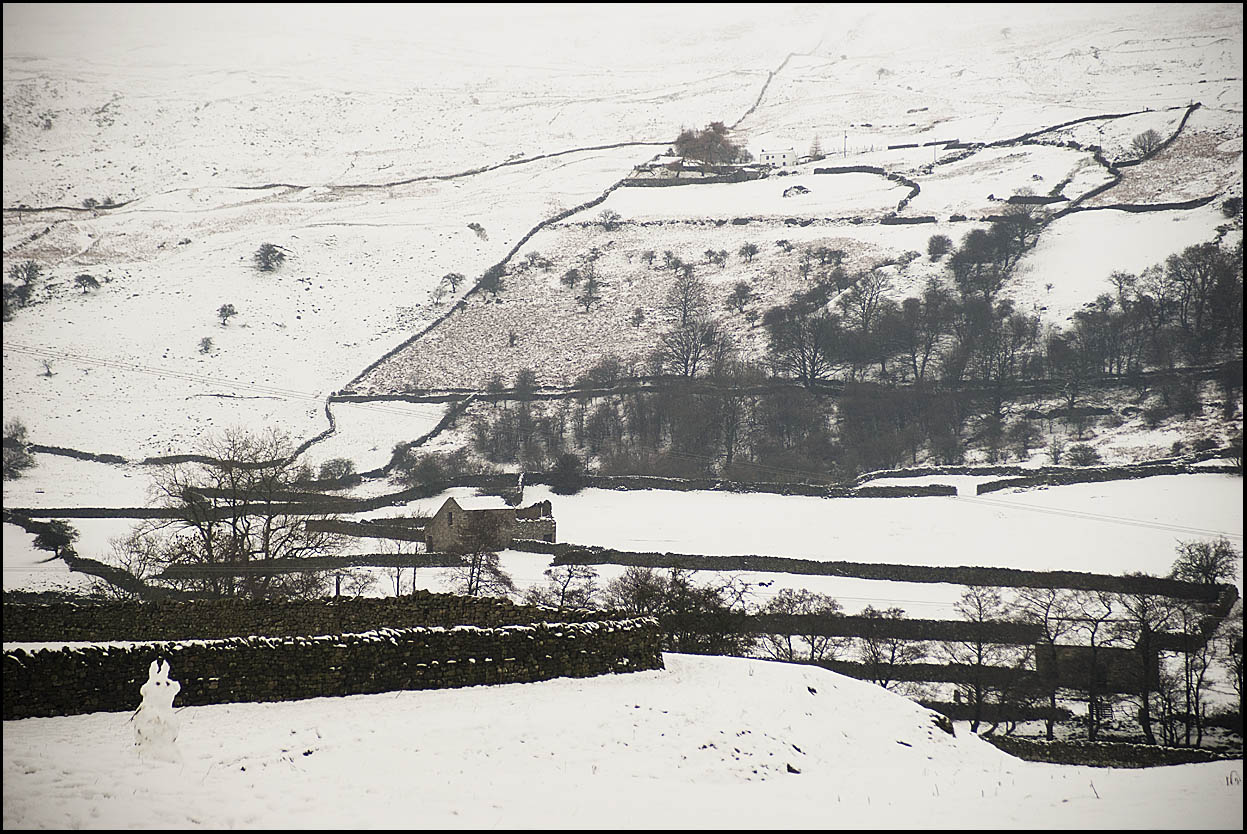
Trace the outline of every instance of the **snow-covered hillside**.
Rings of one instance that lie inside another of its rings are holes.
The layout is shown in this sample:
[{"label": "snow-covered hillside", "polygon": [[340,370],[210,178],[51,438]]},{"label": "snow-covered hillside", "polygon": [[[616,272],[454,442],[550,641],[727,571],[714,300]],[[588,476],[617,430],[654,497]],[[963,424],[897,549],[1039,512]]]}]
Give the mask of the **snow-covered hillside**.
[{"label": "snow-covered hillside", "polygon": [[[45,271],[34,305],[5,325],[5,412],[24,419],[34,441],[134,457],[183,451],[224,426],[281,424],[299,440],[326,429],[322,399],[446,310],[431,297],[444,273],[478,276],[537,223],[596,196],[662,147],[649,144],[581,151],[606,144],[670,141],[682,127],[721,118],[759,146],[805,148],[819,134],[829,162],[878,165],[914,176],[940,152],[880,150],[890,143],[1000,140],[1076,118],[1138,111],[1140,115],[1082,123],[1043,140],[1099,141],[1114,159],[1145,126],[1168,132],[1192,98],[1205,103],[1190,126],[1195,138],[1166,152],[1184,163],[1137,171],[1150,183],[1149,199],[1241,193],[1241,9],[1226,5],[1107,11],[1086,6],[1059,21],[1035,9],[784,7],[761,17],[742,7],[712,16],[635,6],[559,15],[557,25],[536,9],[325,9],[302,17],[273,8],[128,7],[114,12],[12,4],[4,33],[4,205],[80,209],[5,213],[4,268],[32,259]],[[939,214],[939,226],[787,229],[781,217],[874,220],[906,191],[874,175],[798,176],[812,193],[784,200],[782,180],[726,186],[619,190],[607,202],[628,218],[774,217],[773,228],[746,227],[719,237],[693,227],[687,249],[663,233],[648,248],[674,248],[687,258],[748,239],[846,238],[871,242],[861,254],[876,261],[921,249],[930,233],[966,233],[943,225],[949,212],[994,212],[985,197],[1036,185],[1041,193],[1065,178],[1071,198],[1104,180],[1086,152],[1042,147],[989,149],[932,171],[907,214]],[[1056,320],[1100,293],[1112,268],[1141,268],[1214,233],[1215,206],[1200,213],[1126,218],[1088,261],[1081,214],[1054,223],[1024,268],[1020,296]],[[658,302],[615,286],[618,305],[580,338],[530,343],[524,363],[571,377],[600,352],[585,347],[652,337],[627,325],[629,316]],[[456,346],[445,357],[462,369],[457,377],[402,361],[384,374],[386,389],[480,381]],[[538,321],[574,333],[576,318],[534,314],[522,289],[512,287],[514,301],[477,326],[506,333]],[[286,247],[291,257],[276,275],[256,275],[249,258],[264,241]],[[765,261],[730,276],[756,282],[762,299],[790,291]],[[927,277],[920,263],[892,291],[911,292]],[[474,364],[518,365],[484,345]],[[82,294],[71,283],[81,273],[100,280],[101,289]],[[556,252],[569,246],[552,230],[533,242]],[[120,209],[85,211],[84,200],[125,202]],[[223,326],[215,313],[228,302],[239,314]],[[417,350],[440,355],[436,330]]]},{"label": "snow-covered hillside", "polygon": [[1242,828],[1241,761],[1131,771],[1024,763],[965,733],[952,737],[937,727],[931,712],[875,686],[814,668],[750,660],[666,654],[666,670],[588,679],[261,704],[191,707],[180,710],[179,764],[139,759],[124,712],[5,722],[3,822],[6,828],[671,828],[1077,828]]}]

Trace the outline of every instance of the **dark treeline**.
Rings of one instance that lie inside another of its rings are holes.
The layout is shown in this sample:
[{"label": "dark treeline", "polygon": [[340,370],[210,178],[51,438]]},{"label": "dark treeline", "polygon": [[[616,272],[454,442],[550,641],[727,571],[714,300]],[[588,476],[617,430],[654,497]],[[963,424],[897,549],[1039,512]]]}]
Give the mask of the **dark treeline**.
[{"label": "dark treeline", "polygon": [[[1231,252],[1212,242],[1189,248],[1141,274],[1114,273],[1115,294],[1105,294],[1076,313],[1069,328],[1042,327],[1037,316],[1018,311],[1001,293],[1026,237],[998,222],[993,232],[971,231],[948,258],[951,284],[931,280],[920,295],[896,302],[885,295],[889,278],[881,270],[846,277],[836,258],[808,257],[812,288],[762,315],[769,351],[763,363],[742,362],[727,334],[686,300],[701,291],[680,279],[677,324],[662,338],[651,358],[653,368],[674,381],[661,390],[630,391],[537,404],[523,398],[535,388],[536,374],[522,370],[512,388],[520,398],[491,405],[473,423],[474,449],[487,460],[545,469],[570,452],[595,461],[601,474],[714,475],[740,480],[839,480],[861,471],[922,463],[959,464],[971,450],[983,450],[987,460],[1026,459],[1044,445],[1034,406],[1019,408],[1020,396],[1040,379],[1059,394],[1061,409],[1080,440],[1096,412],[1085,404],[1090,387],[1109,374],[1133,384],[1146,422],[1152,426],[1171,415],[1191,416],[1203,410],[1198,380],[1178,374],[1151,381],[1141,371],[1226,362],[1220,381],[1227,416],[1231,416],[1242,384],[1242,246]],[[626,376],[618,359],[605,358],[576,382],[583,390],[607,391]],[[768,391],[763,384],[775,378],[795,379],[804,386]],[[822,388],[827,382],[843,385],[834,397]],[[509,388],[502,380],[494,380],[490,390]],[[1064,463],[1098,463],[1075,456]]]},{"label": "dark treeline", "polygon": [[[927,255],[946,264],[943,279],[931,279],[919,294],[898,301],[889,293],[893,261],[854,274],[844,270],[844,252],[821,247],[800,251],[795,265],[805,289],[761,313],[745,307],[756,297],[747,282],[739,282],[726,302],[765,332],[767,349],[761,361],[745,361],[730,331],[710,314],[710,287],[675,253],[646,253],[654,268],[672,269],[676,281],[662,306],[672,324],[656,341],[646,371],[670,380],[661,390],[621,391],[591,398],[587,392],[610,390],[630,374],[609,355],[575,382],[584,396],[540,405],[524,398],[536,390],[536,373],[522,370],[513,384],[494,378],[488,390],[514,392],[514,401],[494,403],[471,424],[475,452],[489,461],[546,469],[570,453],[603,474],[642,474],[687,477],[711,475],[738,480],[842,480],[863,471],[929,462],[955,465],[977,450],[989,461],[1029,458],[1036,449],[1047,449],[1054,463],[1096,464],[1095,449],[1044,442],[1033,399],[1018,407],[1037,382],[1059,395],[1061,410],[1080,442],[1096,411],[1085,402],[1089,389],[1109,375],[1132,384],[1145,421],[1153,427],[1171,415],[1193,416],[1203,408],[1198,380],[1178,373],[1153,382],[1144,372],[1220,363],[1224,415],[1232,418],[1242,385],[1243,295],[1242,244],[1229,251],[1215,241],[1190,247],[1137,275],[1117,271],[1111,277],[1112,289],[1075,313],[1068,327],[1041,324],[1039,316],[1019,310],[1005,292],[1022,255],[1033,244],[1046,219],[1039,206],[1011,203],[989,228],[970,230],[956,247],[943,235],[932,236]],[[766,390],[767,381],[794,380],[800,387]],[[826,390],[829,382],[842,388],[834,396]]]}]

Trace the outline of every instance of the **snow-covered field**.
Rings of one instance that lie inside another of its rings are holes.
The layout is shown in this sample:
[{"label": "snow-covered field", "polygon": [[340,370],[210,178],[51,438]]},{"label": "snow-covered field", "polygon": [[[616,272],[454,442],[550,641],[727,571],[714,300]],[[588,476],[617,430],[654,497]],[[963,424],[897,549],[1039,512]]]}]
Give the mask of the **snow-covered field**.
[{"label": "snow-covered field", "polygon": [[1242,18],[1232,6],[1206,4],[1164,7],[1164,14],[1141,7],[1082,7],[1077,18],[1056,15],[1042,5],[988,7],[895,5],[870,7],[840,6],[831,14],[832,26],[812,54],[797,54],[775,79],[749,125],[754,140],[766,147],[807,149],[817,134],[825,152],[859,152],[892,144],[954,139],[970,142],[992,142],[1090,115],[1185,106],[1193,99],[1242,111]]},{"label": "snow-covered field", "polygon": [[[1173,564],[1177,542],[1226,536],[1240,548],[1243,534],[1243,481],[1235,476],[1208,474],[1065,486],[974,495],[975,477],[938,476],[874,481],[871,485],[949,483],[959,487],[958,497],[826,499],[765,494],[587,489],[574,496],[559,496],[538,485],[525,490],[525,504],[549,499],[558,525],[558,541],[628,550],[714,555],[756,555],[808,559],[951,566],[964,565],[1121,574],[1136,571],[1165,576]],[[739,579],[755,585],[750,601],[760,605],[783,588],[805,588],[837,597],[848,612],[899,605],[914,617],[951,618],[961,586],[743,572]],[[5,524],[4,587],[8,590],[49,590],[80,579],[30,545],[31,535]],[[71,523],[82,534],[75,547],[82,556],[114,562],[109,540],[125,535],[137,522],[124,519],[75,519]],[[543,583],[550,556],[505,550],[501,562],[521,590]],[[421,513],[431,515],[448,497],[479,502],[471,489],[455,489],[434,497],[347,517],[356,520]],[[449,591],[449,572],[426,568],[417,573],[417,587]],[[378,569],[372,594],[393,594],[391,572]],[[359,538],[351,552],[385,553],[386,542]],[[598,568],[603,583],[617,576],[624,568],[607,565]]]},{"label": "snow-covered field", "polygon": [[1071,767],[1022,762],[963,732],[953,738],[937,728],[927,710],[877,687],[818,669],[752,660],[667,654],[665,670],[589,679],[267,703],[189,707],[178,710],[180,763],[139,758],[125,712],[4,722],[4,827],[9,828],[644,828],[948,828],[1242,828],[1243,802],[1240,761],[1136,770]]},{"label": "snow-covered field", "polygon": [[1007,289],[1019,310],[1040,310],[1045,321],[1064,325],[1073,313],[1102,294],[1116,295],[1109,278],[1115,270],[1137,274],[1150,267],[1163,264],[1167,257],[1186,248],[1213,239],[1217,227],[1225,222],[1217,205],[1209,205],[1201,208],[1174,212],[1132,213],[1115,210],[1074,212],[1053,222],[1040,237],[1035,247],[1023,256]]},{"label": "snow-covered field", "polygon": [[[730,219],[736,217],[835,217],[862,216],[876,219],[889,211],[894,211],[897,203],[908,194],[910,189],[874,174],[854,173],[835,175],[803,175],[776,177],[742,183],[663,187],[630,187],[618,189],[601,206],[617,212],[626,219],[642,220],[688,218]],[[784,192],[796,186],[807,188],[809,193],[783,197]]]},{"label": "snow-covered field", "polygon": [[977,217],[1000,213],[1004,207],[1000,201],[1025,190],[1042,196],[1069,177],[1071,181],[1061,192],[1071,200],[1112,178],[1086,152],[1048,146],[985,148],[965,159],[935,168],[930,175],[916,177],[922,191],[909,204],[906,214],[948,216],[951,212]]}]

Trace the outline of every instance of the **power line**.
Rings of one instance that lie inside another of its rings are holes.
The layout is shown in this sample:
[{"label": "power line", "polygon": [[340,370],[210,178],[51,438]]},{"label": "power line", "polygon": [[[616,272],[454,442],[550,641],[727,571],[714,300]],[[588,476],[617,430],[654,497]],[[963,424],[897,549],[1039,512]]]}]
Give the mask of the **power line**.
[{"label": "power line", "polygon": [[957,498],[959,502],[975,503],[997,508],[1041,513],[1082,520],[1112,523],[1144,529],[1154,529],[1195,535],[1220,536],[1239,540],[1243,539],[1243,534],[1203,528],[1076,510],[1052,507],[1037,507],[969,496]]}]

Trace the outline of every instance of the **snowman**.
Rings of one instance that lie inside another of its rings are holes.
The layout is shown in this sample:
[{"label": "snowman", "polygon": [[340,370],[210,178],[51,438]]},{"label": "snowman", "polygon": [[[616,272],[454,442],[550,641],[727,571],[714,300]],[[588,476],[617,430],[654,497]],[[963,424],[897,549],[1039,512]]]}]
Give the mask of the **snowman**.
[{"label": "snowman", "polygon": [[181,758],[175,745],[178,731],[178,721],[173,710],[173,702],[180,690],[180,683],[169,678],[170,667],[161,660],[151,662],[149,669],[149,680],[139,689],[143,699],[138,709],[132,717],[135,727],[135,743],[140,753],[168,761],[177,761]]}]

